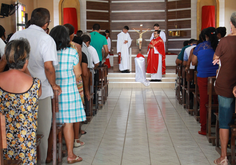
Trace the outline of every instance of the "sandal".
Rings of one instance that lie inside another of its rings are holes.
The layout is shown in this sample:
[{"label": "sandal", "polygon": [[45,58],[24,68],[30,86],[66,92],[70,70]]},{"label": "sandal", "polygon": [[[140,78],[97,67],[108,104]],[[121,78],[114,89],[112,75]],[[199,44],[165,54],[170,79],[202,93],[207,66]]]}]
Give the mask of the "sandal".
[{"label": "sandal", "polygon": [[81,135],[85,135],[87,132],[83,130],[81,130]]},{"label": "sandal", "polygon": [[[228,165],[228,162],[227,157],[226,155],[225,159],[221,160],[222,161],[218,160],[221,158],[219,158],[215,160],[214,161],[215,164],[220,165]],[[217,161],[220,161],[218,164]]]},{"label": "sandal", "polygon": [[78,163],[76,162],[81,162],[83,159],[81,157],[77,156],[74,160],[67,160],[67,163],[69,164]]},{"label": "sandal", "polygon": [[[74,146],[75,148],[80,147],[86,144],[78,139],[75,139],[74,144]],[[78,140],[79,142],[76,141]]]}]

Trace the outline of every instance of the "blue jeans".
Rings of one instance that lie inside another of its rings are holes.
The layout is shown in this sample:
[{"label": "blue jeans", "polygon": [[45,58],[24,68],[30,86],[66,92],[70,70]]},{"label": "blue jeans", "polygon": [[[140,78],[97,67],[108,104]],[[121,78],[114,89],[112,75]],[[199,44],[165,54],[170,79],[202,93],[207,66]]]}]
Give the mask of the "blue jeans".
[{"label": "blue jeans", "polygon": [[229,98],[218,95],[219,109],[219,128],[222,129],[230,129],[229,124],[233,124],[234,120],[232,118],[233,114],[235,111],[235,98]]}]

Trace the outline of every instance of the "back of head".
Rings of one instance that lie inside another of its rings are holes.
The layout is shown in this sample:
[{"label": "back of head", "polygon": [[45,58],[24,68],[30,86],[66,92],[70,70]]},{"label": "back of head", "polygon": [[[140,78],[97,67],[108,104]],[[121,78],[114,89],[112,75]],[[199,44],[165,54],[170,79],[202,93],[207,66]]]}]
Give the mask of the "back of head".
[{"label": "back of head", "polygon": [[6,56],[7,63],[9,67],[9,68],[14,69],[22,69],[24,67],[26,60],[27,59],[29,58],[30,48],[30,46],[28,40],[22,38],[18,40],[13,40],[9,42],[6,46],[5,54]]},{"label": "back of head", "polygon": [[89,41],[90,44],[91,40],[91,39],[88,35],[84,35],[81,37],[83,42],[85,43]]},{"label": "back of head", "polygon": [[155,23],[153,27],[156,27],[154,26],[159,27],[159,24],[156,23],[156,25]]},{"label": "back of head", "polygon": [[66,49],[64,48],[70,47],[70,41],[68,29],[65,26],[59,25],[55,27],[51,30],[49,35],[53,38],[56,44],[57,50]]},{"label": "back of head", "polygon": [[194,39],[190,39],[189,42],[189,44],[195,44],[196,41],[198,41]]},{"label": "back of head", "polygon": [[5,28],[4,27],[0,25],[0,38],[4,36],[5,36]]},{"label": "back of head", "polygon": [[48,10],[44,8],[38,8],[34,9],[31,15],[30,23],[32,26],[32,24],[36,25],[40,27],[43,27],[45,24],[50,22],[50,14]]},{"label": "back of head", "polygon": [[109,30],[105,30],[105,33],[110,33]]},{"label": "back of head", "polygon": [[128,26],[124,26],[123,29],[128,30],[129,30],[129,27]]},{"label": "back of head", "polygon": [[183,44],[183,46],[185,46],[189,45],[189,41],[184,41]]},{"label": "back of head", "polygon": [[85,35],[89,36],[91,39],[91,34],[87,32],[85,32],[85,34],[84,32],[82,36]]},{"label": "back of head", "polygon": [[224,27],[218,27],[216,30],[218,35],[219,32],[221,36],[221,38],[225,37],[226,33],[226,28]]},{"label": "back of head", "polygon": [[75,34],[74,33],[74,26],[70,24],[64,24],[64,25],[69,31],[69,35]]},{"label": "back of head", "polygon": [[232,24],[234,27],[235,29],[236,27],[236,12],[232,13],[230,20]]},{"label": "back of head", "polygon": [[82,45],[82,41],[81,37],[74,36],[76,37],[73,38],[73,42],[78,43],[76,44]]},{"label": "back of head", "polygon": [[93,30],[99,31],[100,29],[100,25],[98,24],[94,24],[93,26]]},{"label": "back of head", "polygon": [[160,34],[161,30],[156,30],[154,31],[158,33],[156,34]]},{"label": "back of head", "polygon": [[81,37],[83,33],[83,31],[82,30],[78,30],[76,34],[78,36],[76,37]]},{"label": "back of head", "polygon": [[207,28],[206,29],[205,34],[208,38],[209,36],[209,40],[213,49],[215,50],[218,44],[218,40],[216,32],[216,29],[213,27],[209,27]]}]

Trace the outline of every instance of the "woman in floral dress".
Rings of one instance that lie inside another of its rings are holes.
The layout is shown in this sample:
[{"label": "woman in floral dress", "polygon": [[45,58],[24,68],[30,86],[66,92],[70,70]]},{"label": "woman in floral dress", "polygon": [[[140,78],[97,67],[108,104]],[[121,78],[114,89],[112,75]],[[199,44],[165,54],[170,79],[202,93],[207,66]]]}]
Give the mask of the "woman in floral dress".
[{"label": "woman in floral dress", "polygon": [[7,44],[5,53],[7,62],[10,70],[2,73],[0,73],[0,112],[5,115],[7,142],[7,149],[4,149],[4,159],[11,160],[17,160],[19,159],[23,161],[23,165],[37,165],[37,149],[36,138],[38,111],[38,100],[41,94],[41,87],[40,80],[32,77],[24,72],[27,72],[27,67],[30,49],[30,46],[27,40],[22,39],[20,40],[13,40]]}]

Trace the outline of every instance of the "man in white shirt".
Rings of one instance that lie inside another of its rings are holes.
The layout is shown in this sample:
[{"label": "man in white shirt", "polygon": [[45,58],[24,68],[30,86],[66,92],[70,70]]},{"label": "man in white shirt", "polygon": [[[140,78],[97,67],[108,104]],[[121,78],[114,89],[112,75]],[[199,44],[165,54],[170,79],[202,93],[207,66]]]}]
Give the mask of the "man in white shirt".
[{"label": "man in white shirt", "polygon": [[[165,46],[166,38],[166,36],[164,32],[162,31],[160,31],[160,35],[159,35],[162,39],[164,43],[164,47]],[[158,30],[160,30],[160,28],[159,24],[154,24],[154,31]],[[151,42],[153,38],[154,40],[154,32],[153,32],[151,36],[150,40]]]},{"label": "man in white shirt", "polygon": [[22,38],[26,38],[29,42],[31,47],[29,58],[28,70],[32,76],[40,79],[42,84],[42,94],[39,101],[38,118],[38,124],[37,133],[45,135],[41,141],[40,149],[41,160],[43,164],[46,161],[48,145],[48,139],[51,127],[52,112],[51,103],[51,98],[54,94],[53,95],[53,90],[57,90],[61,94],[61,88],[55,82],[55,76],[56,78],[54,66],[58,64],[57,54],[55,41],[51,37],[50,35],[46,34],[45,30],[47,29],[50,22],[50,14],[48,10],[44,8],[36,8],[32,13],[30,21],[31,21],[31,25],[27,29],[20,31],[16,32],[11,38],[11,40]]},{"label": "man in white shirt", "polygon": [[128,32],[129,28],[128,26],[124,26],[123,31],[117,35],[117,50],[118,56],[122,57],[121,58],[119,66],[119,70],[123,73],[129,73],[130,65],[129,46],[130,47],[132,42],[132,38],[131,40],[130,36]]},{"label": "man in white shirt", "polygon": [[6,35],[4,27],[0,25],[0,56],[1,58],[4,54],[5,48],[6,45],[4,41],[6,37],[5,38]]}]

